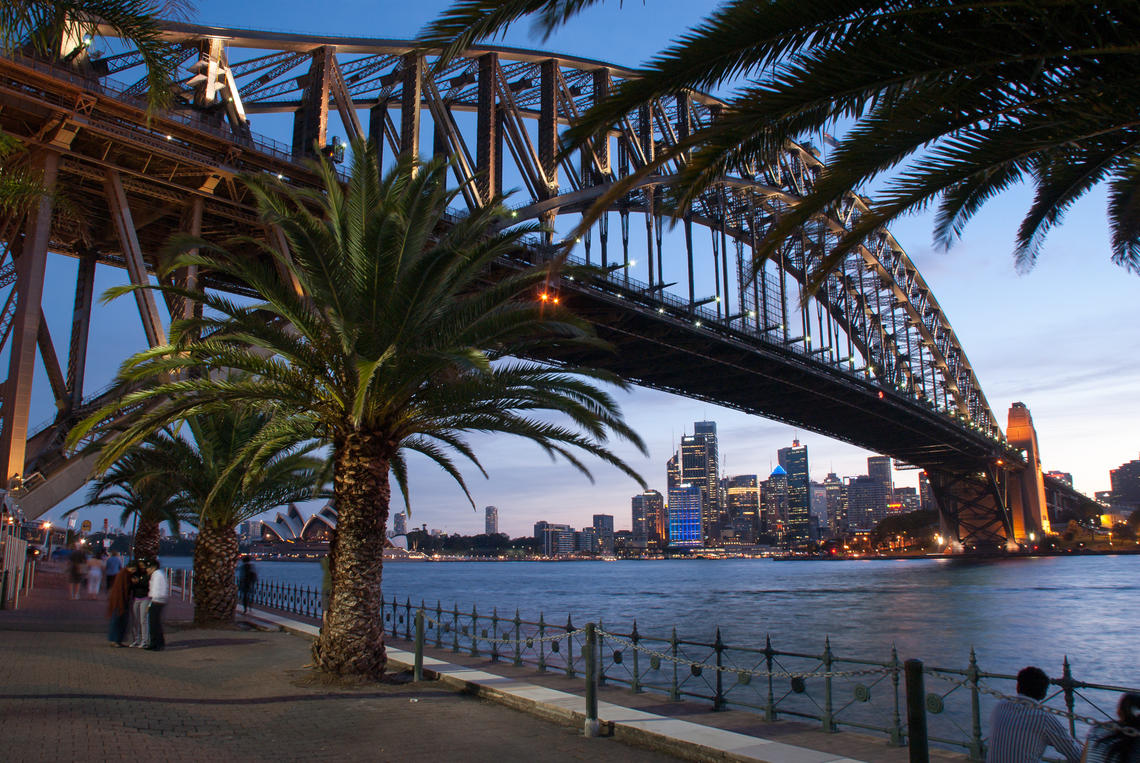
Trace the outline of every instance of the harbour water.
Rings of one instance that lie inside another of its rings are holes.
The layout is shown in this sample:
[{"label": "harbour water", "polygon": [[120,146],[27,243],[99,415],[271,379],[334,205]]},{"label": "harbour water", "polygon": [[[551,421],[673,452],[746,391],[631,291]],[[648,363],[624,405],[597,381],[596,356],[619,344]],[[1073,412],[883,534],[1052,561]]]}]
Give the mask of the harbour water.
[{"label": "harbour water", "polygon": [[[503,562],[393,563],[385,565],[383,587],[385,598],[469,611],[476,605],[482,617],[494,610],[512,618],[517,608],[524,619],[536,619],[541,611],[547,623],[564,624],[569,614],[577,626],[591,619],[625,631],[636,618],[640,633],[667,636],[675,626],[679,637],[711,642],[718,626],[727,645],[762,647],[767,634],[776,649],[819,652],[827,635],[836,655],[886,661],[894,644],[901,659],[920,658],[928,665],[965,669],[972,646],[984,671],[1009,674],[1028,664],[1036,664],[1057,676],[1066,655],[1079,680],[1140,687],[1140,666],[1136,658],[1140,636],[1140,556],[1085,556],[991,560],[874,560],[860,561],[684,560],[593,562]],[[261,580],[318,587],[322,576],[316,562],[260,562],[257,567]],[[169,567],[190,567],[190,559],[168,558]]]}]

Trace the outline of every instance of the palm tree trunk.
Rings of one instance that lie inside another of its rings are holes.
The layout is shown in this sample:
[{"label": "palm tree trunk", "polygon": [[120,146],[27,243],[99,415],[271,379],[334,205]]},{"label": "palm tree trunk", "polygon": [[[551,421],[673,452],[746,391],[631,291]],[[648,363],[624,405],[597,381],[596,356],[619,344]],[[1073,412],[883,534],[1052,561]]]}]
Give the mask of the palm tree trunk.
[{"label": "palm tree trunk", "polygon": [[325,673],[379,679],[383,674],[386,661],[381,618],[381,584],[384,537],[390,501],[389,468],[391,448],[386,440],[372,433],[354,433],[334,442],[335,475],[334,484],[337,511],[336,554],[329,561],[332,584],[331,599],[321,632],[313,647],[314,664]]},{"label": "palm tree trunk", "polygon": [[195,546],[193,563],[194,575],[194,622],[201,626],[233,623],[237,600],[237,589],[235,579],[239,545],[237,535],[233,528],[202,523]]},{"label": "palm tree trunk", "polygon": [[159,554],[160,536],[160,523],[139,518],[134,536],[134,559],[142,559],[157,558]]}]

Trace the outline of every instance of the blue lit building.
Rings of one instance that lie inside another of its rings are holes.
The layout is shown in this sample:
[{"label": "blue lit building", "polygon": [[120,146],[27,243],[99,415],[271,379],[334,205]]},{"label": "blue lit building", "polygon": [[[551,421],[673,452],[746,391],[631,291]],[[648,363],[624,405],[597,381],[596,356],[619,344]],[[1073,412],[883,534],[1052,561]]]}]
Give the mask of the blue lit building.
[{"label": "blue lit building", "polygon": [[702,530],[702,485],[685,482],[672,487],[669,491],[668,515],[669,519],[669,545],[675,547],[699,547],[703,545]]}]

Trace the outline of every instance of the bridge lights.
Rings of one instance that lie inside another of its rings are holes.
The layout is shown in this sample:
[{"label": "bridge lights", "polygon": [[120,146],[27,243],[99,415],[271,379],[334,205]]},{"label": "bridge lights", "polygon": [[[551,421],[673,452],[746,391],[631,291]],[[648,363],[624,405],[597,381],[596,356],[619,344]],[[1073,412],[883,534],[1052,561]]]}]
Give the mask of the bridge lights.
[{"label": "bridge lights", "polygon": [[881,400],[885,398],[884,392],[880,389],[877,393],[877,397]]},{"label": "bridge lights", "polygon": [[700,320],[696,320],[694,324],[696,327],[700,327],[702,325]]},{"label": "bridge lights", "polygon": [[664,307],[660,307],[657,311],[659,314],[663,314],[665,313],[665,309]]}]

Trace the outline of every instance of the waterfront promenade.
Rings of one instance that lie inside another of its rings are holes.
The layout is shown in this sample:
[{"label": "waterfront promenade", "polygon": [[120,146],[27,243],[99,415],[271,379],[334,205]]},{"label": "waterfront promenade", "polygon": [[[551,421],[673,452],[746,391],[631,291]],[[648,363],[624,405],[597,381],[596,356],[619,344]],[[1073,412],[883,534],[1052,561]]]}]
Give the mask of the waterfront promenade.
[{"label": "waterfront promenade", "polygon": [[[104,633],[104,601],[68,601],[60,574],[41,570],[36,588],[17,611],[0,611],[0,745],[6,760],[231,759],[256,760],[562,760],[641,761],[678,759],[764,760],[806,763],[847,760],[906,761],[907,751],[857,734],[824,734],[793,723],[764,724],[747,712],[710,713],[699,705],[604,688],[600,699],[615,713],[638,719],[644,728],[674,729],[712,741],[712,747],[658,737],[643,748],[612,738],[587,739],[558,707],[581,687],[553,676],[540,677],[503,665],[486,666],[442,654],[428,666],[457,680],[347,687],[326,685],[307,668],[309,644],[303,623],[262,611],[261,624],[288,625],[294,632],[249,629],[209,630],[190,627],[190,605],[175,597],[167,608],[168,648],[158,653],[108,647]],[[472,694],[495,695],[504,702],[512,691],[535,697],[526,714]],[[741,739],[745,735],[749,752],[716,749],[716,739]],[[962,759],[955,755],[935,753],[937,759]]]}]

